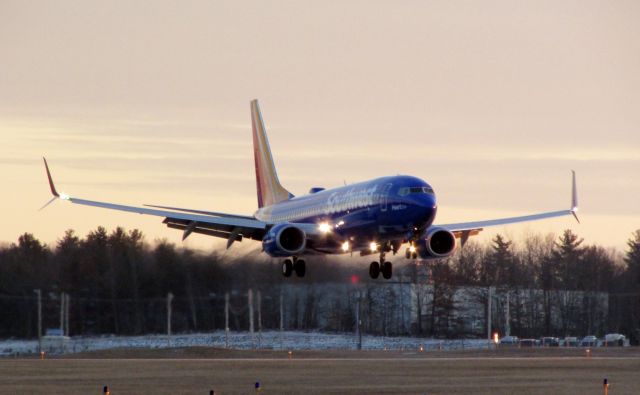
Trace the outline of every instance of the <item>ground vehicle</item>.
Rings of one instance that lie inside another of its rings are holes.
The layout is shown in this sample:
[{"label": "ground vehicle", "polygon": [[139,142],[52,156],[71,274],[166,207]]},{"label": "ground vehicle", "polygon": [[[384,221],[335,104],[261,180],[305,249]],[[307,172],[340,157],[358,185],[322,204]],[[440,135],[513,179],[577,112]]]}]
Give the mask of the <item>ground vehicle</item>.
[{"label": "ground vehicle", "polygon": [[593,347],[597,346],[597,337],[592,335],[588,335],[590,336],[586,336],[581,340],[580,345],[582,347]]},{"label": "ground vehicle", "polygon": [[539,341],[535,339],[521,339],[519,345],[520,343],[520,347],[535,347],[539,345]]},{"label": "ground vehicle", "polygon": [[576,337],[565,337],[563,342],[563,346],[568,347],[577,347],[579,344],[578,338]]},{"label": "ground vehicle", "polygon": [[543,337],[541,340],[541,345],[544,347],[558,347],[560,343],[558,338],[556,337]]},{"label": "ground vehicle", "polygon": [[500,340],[500,344],[508,345],[512,345],[520,343],[519,342],[519,338],[516,336],[506,336],[501,339]]},{"label": "ground vehicle", "polygon": [[624,346],[626,341],[626,337],[621,334],[615,333],[613,334],[609,334],[605,335],[604,342],[604,346],[620,346],[620,347]]}]

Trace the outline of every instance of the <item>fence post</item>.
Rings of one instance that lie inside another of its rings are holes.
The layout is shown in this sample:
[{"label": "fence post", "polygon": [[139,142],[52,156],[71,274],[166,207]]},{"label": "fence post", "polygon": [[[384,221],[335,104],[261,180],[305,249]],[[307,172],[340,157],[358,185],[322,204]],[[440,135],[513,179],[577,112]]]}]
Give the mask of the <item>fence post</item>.
[{"label": "fence post", "polygon": [[171,324],[172,318],[172,301],[174,296],[170,291],[167,295],[167,330],[168,341],[169,347],[171,344],[171,337],[170,339],[172,332]]},{"label": "fence post", "polygon": [[509,290],[507,290],[506,295],[506,317],[505,330],[505,334],[506,336],[510,336],[510,294]]},{"label": "fence post", "polygon": [[61,335],[65,335],[64,328],[64,322],[65,302],[65,296],[64,292],[60,292],[60,311],[59,328]]},{"label": "fence post", "polygon": [[254,325],[254,321],[253,300],[253,293],[252,289],[249,289],[247,295],[248,299],[249,315],[250,336],[251,336],[252,345],[255,349]]},{"label": "fence post", "polygon": [[488,345],[490,349],[491,347],[491,343],[492,339],[491,334],[492,330],[491,325],[492,327],[492,289],[491,285],[488,289],[487,308],[487,335]]},{"label": "fence post", "polygon": [[262,347],[261,346],[262,327],[261,312],[261,292],[259,289],[257,292],[257,297],[258,317],[258,348]]},{"label": "fence post", "polygon": [[357,293],[356,314],[356,327],[357,345],[357,349],[360,350],[362,349],[362,343],[361,322],[360,311],[361,297],[361,293],[358,289]]},{"label": "fence post", "polygon": [[229,294],[227,291],[225,294],[225,348],[229,348]]},{"label": "fence post", "polygon": [[65,294],[65,325],[66,331],[65,335],[68,336],[70,335],[69,320],[69,314],[70,306],[69,308],[70,302],[70,296],[69,294]]},{"label": "fence post", "polygon": [[37,313],[38,317],[37,322],[38,347],[38,353],[42,353],[42,311],[41,294],[41,290],[39,289],[35,289],[34,292],[37,296]]},{"label": "fence post", "polygon": [[283,348],[283,333],[284,321],[283,300],[283,289],[281,285],[280,289],[279,306],[280,317],[279,328],[280,340],[281,348]]}]

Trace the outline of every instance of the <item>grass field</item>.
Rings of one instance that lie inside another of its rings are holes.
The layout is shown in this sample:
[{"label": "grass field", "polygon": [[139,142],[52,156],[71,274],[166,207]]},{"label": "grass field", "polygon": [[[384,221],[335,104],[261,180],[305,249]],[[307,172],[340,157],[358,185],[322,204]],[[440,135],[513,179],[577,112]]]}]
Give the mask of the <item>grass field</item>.
[{"label": "grass field", "polygon": [[640,350],[635,348],[617,349],[595,349],[588,359],[583,349],[506,350],[426,353],[415,351],[319,351],[295,352],[290,360],[286,352],[266,351],[233,351],[196,348],[156,350],[114,350],[72,355],[63,358],[31,359],[0,359],[0,394],[100,394],[104,385],[109,385],[112,395],[129,394],[206,394],[213,388],[217,394],[254,394],[254,383],[259,380],[264,394],[480,394],[601,394],[603,377],[610,379],[610,394],[640,394]]}]

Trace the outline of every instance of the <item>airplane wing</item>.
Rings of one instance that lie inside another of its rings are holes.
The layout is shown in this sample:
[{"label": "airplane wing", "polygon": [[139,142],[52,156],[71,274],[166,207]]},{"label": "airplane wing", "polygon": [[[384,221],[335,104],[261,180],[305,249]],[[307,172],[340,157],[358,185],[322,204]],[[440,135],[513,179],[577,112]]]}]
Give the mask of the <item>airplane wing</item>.
[{"label": "airplane wing", "polygon": [[546,212],[529,215],[471,222],[455,223],[450,224],[432,225],[434,227],[444,228],[454,233],[458,237],[462,239],[462,245],[466,242],[469,236],[475,235],[485,228],[494,226],[533,221],[564,216],[573,215],[578,222],[580,222],[577,216],[578,206],[576,179],[575,171],[572,171],[572,197],[570,209]]},{"label": "airplane wing", "polygon": [[186,213],[150,208],[144,208],[76,198],[57,192],[46,160],[43,157],[50,187],[53,197],[43,208],[57,199],[64,200],[76,204],[154,216],[165,217],[163,222],[170,228],[183,230],[183,240],[192,233],[198,233],[228,239],[227,248],[235,241],[241,241],[244,237],[261,241],[269,224],[248,216],[221,216],[207,215],[203,213],[185,212]]},{"label": "airplane wing", "polygon": [[233,214],[227,213],[200,210],[181,208],[167,206],[153,205],[145,204],[142,206],[149,207],[163,209],[174,211],[184,212],[198,214],[220,217],[229,217],[251,219],[255,219],[255,217],[246,215]]}]

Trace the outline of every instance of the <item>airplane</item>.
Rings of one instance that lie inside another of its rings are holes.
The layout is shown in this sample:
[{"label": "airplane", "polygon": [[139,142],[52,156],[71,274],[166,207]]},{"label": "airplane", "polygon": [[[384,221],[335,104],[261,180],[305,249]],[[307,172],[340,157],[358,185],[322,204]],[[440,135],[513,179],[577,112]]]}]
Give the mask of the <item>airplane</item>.
[{"label": "airplane", "polygon": [[233,243],[248,239],[261,242],[263,252],[274,258],[283,258],[281,269],[284,277],[304,276],[306,272],[305,256],[324,254],[349,254],[358,253],[362,256],[377,254],[379,259],[370,263],[369,274],[372,279],[392,277],[392,263],[385,259],[387,253],[397,254],[403,244],[409,244],[404,253],[407,259],[439,259],[451,256],[457,248],[464,246],[468,239],[488,227],[573,215],[577,221],[578,204],[575,171],[572,171],[571,207],[567,209],[514,217],[479,221],[444,224],[435,223],[437,204],[434,189],[422,179],[407,175],[387,176],[330,189],[312,187],[307,195],[295,196],[283,187],[279,181],[258,102],[254,100],[250,102],[258,208],[252,216],[156,205],[130,206],[83,199],[57,192],[47,161],[43,158],[50,188],[53,197],[43,208],[58,199],[76,204],[161,217],[169,228],[181,230],[183,240],[193,233],[227,239],[227,250]]}]

